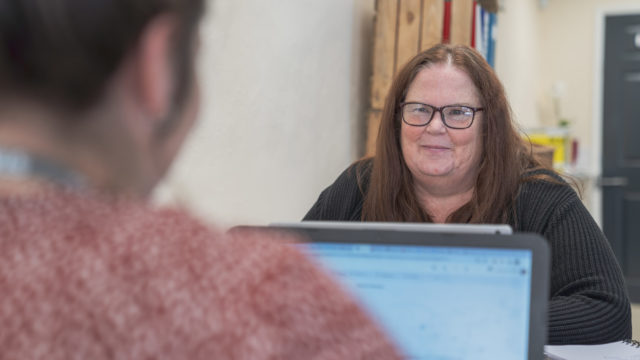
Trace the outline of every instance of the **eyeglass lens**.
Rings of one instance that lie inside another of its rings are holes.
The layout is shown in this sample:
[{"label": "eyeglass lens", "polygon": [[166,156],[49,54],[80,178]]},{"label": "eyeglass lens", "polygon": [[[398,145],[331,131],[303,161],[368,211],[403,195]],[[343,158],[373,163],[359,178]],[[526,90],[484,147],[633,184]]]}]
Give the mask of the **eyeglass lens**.
[{"label": "eyeglass lens", "polygon": [[[442,119],[446,126],[453,128],[466,128],[470,126],[474,117],[474,110],[468,106],[445,106],[440,109]],[[437,109],[430,105],[415,103],[409,103],[404,105],[403,110],[403,119],[408,125],[420,126],[428,124],[432,119]]]}]

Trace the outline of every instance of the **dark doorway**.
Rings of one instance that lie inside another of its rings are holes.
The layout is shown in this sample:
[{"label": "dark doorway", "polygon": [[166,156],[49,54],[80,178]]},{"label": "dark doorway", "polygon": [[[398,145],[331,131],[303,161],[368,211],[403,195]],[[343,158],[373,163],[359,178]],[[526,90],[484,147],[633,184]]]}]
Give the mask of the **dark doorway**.
[{"label": "dark doorway", "polygon": [[602,177],[601,183],[603,200],[602,205],[603,230],[610,242],[623,270],[628,286],[630,297],[633,302],[640,302],[640,14],[635,15],[625,15],[607,16],[605,20],[605,42],[602,128],[603,132]]}]

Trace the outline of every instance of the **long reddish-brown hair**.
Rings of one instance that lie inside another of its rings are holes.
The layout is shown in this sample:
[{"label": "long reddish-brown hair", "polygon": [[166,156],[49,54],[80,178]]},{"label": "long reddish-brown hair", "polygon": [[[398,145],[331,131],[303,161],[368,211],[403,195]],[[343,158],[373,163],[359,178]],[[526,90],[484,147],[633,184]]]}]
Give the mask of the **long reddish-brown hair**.
[{"label": "long reddish-brown hair", "polygon": [[432,222],[428,213],[421,207],[414,193],[413,178],[405,162],[400,145],[401,116],[400,105],[404,100],[409,87],[420,71],[435,64],[448,63],[465,72],[475,85],[484,109],[481,133],[483,140],[481,161],[473,195],[470,201],[451,214],[445,221],[459,223],[506,223],[513,214],[513,203],[524,173],[529,169],[541,167],[540,163],[532,154],[530,146],[525,145],[512,121],[511,111],[502,85],[492,69],[479,53],[467,46],[440,44],[418,54],[399,71],[392,84],[383,109],[371,175],[363,206],[362,221]]}]

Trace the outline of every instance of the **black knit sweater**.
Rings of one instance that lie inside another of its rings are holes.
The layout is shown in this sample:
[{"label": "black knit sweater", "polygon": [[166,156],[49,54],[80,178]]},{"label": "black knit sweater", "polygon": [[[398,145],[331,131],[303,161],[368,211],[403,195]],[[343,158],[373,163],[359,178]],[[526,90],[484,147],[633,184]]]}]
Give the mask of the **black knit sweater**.
[{"label": "black knit sweater", "polygon": [[[607,240],[573,189],[566,183],[556,184],[541,180],[522,184],[516,202],[516,221],[510,222],[515,231],[539,233],[549,241],[552,255],[548,340],[548,344],[590,344],[616,341],[631,338],[631,313],[622,273]],[[357,182],[356,165],[345,170],[334,183],[322,192],[317,201],[305,216],[303,220],[361,221],[363,193]],[[360,174],[362,189],[366,190],[370,175],[365,171]]]}]

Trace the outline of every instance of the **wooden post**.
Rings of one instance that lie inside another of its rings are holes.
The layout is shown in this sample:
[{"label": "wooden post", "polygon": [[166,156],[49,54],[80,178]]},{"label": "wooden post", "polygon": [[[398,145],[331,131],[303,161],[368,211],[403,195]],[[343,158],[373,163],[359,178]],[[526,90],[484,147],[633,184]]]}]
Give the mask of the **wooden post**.
[{"label": "wooden post", "polygon": [[473,0],[452,0],[451,30],[451,43],[454,44],[471,45],[471,40],[473,9]]},{"label": "wooden post", "polygon": [[375,155],[376,147],[376,142],[378,134],[382,110],[373,110],[372,108],[369,112],[367,124],[368,128],[368,132],[367,136],[365,152],[366,156],[371,156]]},{"label": "wooden post", "polygon": [[421,38],[420,51],[425,50],[441,42],[442,38],[443,28],[444,0],[424,0],[423,6],[422,21]]},{"label": "wooden post", "polygon": [[394,61],[396,45],[396,31],[398,0],[377,0],[374,49],[373,52],[373,73],[371,83],[371,107],[375,109],[381,109],[393,78],[395,65]]},{"label": "wooden post", "polygon": [[398,23],[397,55],[395,73],[408,61],[418,53],[420,44],[421,12],[421,0],[400,0]]}]

